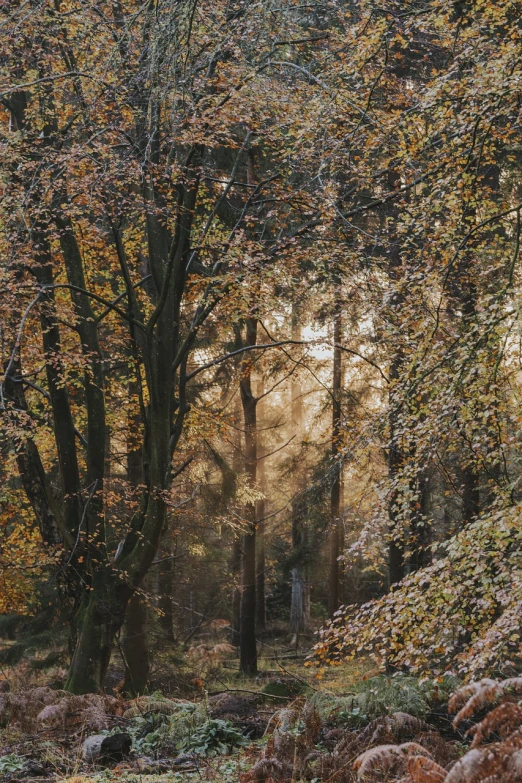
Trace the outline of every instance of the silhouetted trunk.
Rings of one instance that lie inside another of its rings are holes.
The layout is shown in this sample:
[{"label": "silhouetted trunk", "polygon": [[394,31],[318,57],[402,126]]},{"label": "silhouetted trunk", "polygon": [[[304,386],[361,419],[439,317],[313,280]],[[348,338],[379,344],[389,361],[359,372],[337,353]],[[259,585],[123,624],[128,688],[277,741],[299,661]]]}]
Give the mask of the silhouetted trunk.
[{"label": "silhouetted trunk", "polygon": [[[306,564],[306,502],[304,497],[305,483],[305,470],[300,461],[300,451],[302,447],[303,433],[303,411],[301,386],[294,376],[292,380],[291,393],[291,405],[293,430],[291,434],[295,439],[295,443],[297,459],[296,464],[296,479],[292,504],[292,546],[291,597],[289,630],[296,635],[296,642],[298,645],[298,634],[306,631],[309,621],[309,587],[307,583]],[[301,341],[301,323],[298,303],[292,302],[292,340]]]},{"label": "silhouetted trunk", "polygon": [[[242,546],[241,537],[238,533],[234,533],[230,566],[233,583],[232,606],[231,643],[239,647],[240,635],[241,590],[241,580]],[[234,446],[232,465],[236,479],[242,472],[244,466],[244,462],[242,452],[241,425],[242,416],[241,411],[241,400],[239,395],[236,399],[235,415],[236,435]]]},{"label": "silhouetted trunk", "polygon": [[333,468],[333,473],[330,497],[329,567],[329,579],[328,610],[330,618],[340,606],[340,566],[339,562],[341,539],[340,503],[341,499],[341,464],[339,459],[341,427],[341,396],[342,374],[342,353],[340,348],[342,327],[340,302],[337,302],[334,317],[333,340],[333,369],[332,392],[332,432],[331,453]]},{"label": "silhouetted trunk", "polygon": [[[240,668],[243,673],[253,676],[257,671],[256,615],[256,503],[248,503],[245,512],[248,528],[242,537],[242,569],[240,623]],[[245,435],[245,473],[251,487],[256,487],[257,471],[257,399],[252,392],[252,359],[248,352],[242,366],[240,385]],[[246,346],[256,345],[257,336],[257,321],[251,318],[246,321]]]},{"label": "silhouetted trunk", "polygon": [[[256,521],[257,525],[256,532],[257,536],[256,547],[256,622],[258,631],[266,627],[266,606],[265,583],[266,554],[265,551],[265,529],[266,501],[264,497],[256,501]],[[259,490],[264,495],[266,487],[265,484],[265,464],[264,460],[257,461],[257,482]],[[262,393],[262,388],[258,392],[258,398]]]}]

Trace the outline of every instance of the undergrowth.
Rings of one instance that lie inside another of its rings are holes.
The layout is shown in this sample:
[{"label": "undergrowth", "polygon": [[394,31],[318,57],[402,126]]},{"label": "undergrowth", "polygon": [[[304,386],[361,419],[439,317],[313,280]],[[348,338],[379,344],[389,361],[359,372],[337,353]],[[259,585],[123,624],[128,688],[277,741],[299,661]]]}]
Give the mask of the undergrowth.
[{"label": "undergrowth", "polygon": [[[244,705],[267,715],[268,724],[263,739],[252,742],[235,722],[212,715],[212,705],[206,697],[196,703],[155,693],[127,702],[121,698],[96,695],[78,697],[44,688],[0,694],[0,714],[4,722],[5,749],[0,758],[0,778],[7,780],[27,780],[35,755],[28,740],[25,745],[17,737],[30,730],[38,740],[40,767],[47,777],[64,780],[68,774],[90,773],[90,778],[79,783],[103,783],[120,779],[130,783],[140,780],[144,783],[185,783],[194,778],[229,783],[522,783],[522,676],[500,681],[488,679],[459,686],[449,695],[455,681],[448,677],[422,682],[401,674],[389,675],[370,676],[344,695],[318,690],[309,698],[301,696],[276,709],[261,697],[243,696]],[[125,731],[132,736],[133,754],[114,769],[96,770],[82,762],[78,746],[67,748],[66,736],[80,740],[95,723],[106,734]],[[436,731],[431,721],[436,708],[453,716],[453,733]],[[176,771],[177,759],[189,766]]]}]

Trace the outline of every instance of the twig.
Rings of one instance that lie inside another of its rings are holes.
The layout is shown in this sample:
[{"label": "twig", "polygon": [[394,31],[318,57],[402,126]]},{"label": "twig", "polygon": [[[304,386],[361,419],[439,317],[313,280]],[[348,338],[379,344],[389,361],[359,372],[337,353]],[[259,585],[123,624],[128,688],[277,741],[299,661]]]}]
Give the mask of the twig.
[{"label": "twig", "polygon": [[233,689],[227,688],[226,690],[209,692],[209,695],[220,695],[226,693],[246,693],[257,696],[265,698],[267,697],[277,699],[288,701],[295,701],[295,697],[280,696],[273,694],[264,693],[259,691],[255,691],[243,689]]}]

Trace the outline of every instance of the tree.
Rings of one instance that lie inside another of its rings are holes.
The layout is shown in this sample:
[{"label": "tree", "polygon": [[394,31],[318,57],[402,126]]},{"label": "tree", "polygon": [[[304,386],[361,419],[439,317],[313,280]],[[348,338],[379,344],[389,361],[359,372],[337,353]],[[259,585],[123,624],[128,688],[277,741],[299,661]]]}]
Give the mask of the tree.
[{"label": "tree", "polygon": [[[242,234],[246,221],[255,218],[254,200],[266,192],[276,177],[270,174],[244,195],[245,150],[253,130],[262,137],[276,103],[260,86],[270,49],[261,17],[245,10],[230,16],[225,5],[159,2],[146,5],[113,3],[100,25],[98,4],[43,3],[27,12],[18,3],[3,9],[4,73],[11,69],[13,81],[5,79],[2,137],[10,151],[9,191],[1,204],[7,262],[4,267],[3,309],[10,312],[11,352],[6,358],[2,403],[24,488],[46,540],[63,545],[76,646],[66,687],[76,693],[101,689],[114,639],[123,622],[126,606],[153,562],[171,505],[174,479],[185,466],[177,460],[190,407],[190,382],[201,369],[190,364],[205,326],[216,322],[219,303],[247,274],[249,261],[266,249]],[[119,408],[118,392],[109,396],[109,390],[127,383],[127,367],[135,384],[140,414],[138,443],[144,483],[131,489],[124,515],[114,524],[106,474],[108,429]],[[225,228],[218,216],[228,201],[238,213],[232,229]],[[24,39],[13,35],[24,14]],[[40,415],[49,423],[40,432],[37,422]],[[280,143],[267,132],[265,145]],[[269,247],[267,259],[280,247],[277,242]],[[256,61],[251,43],[254,28],[256,37]]]}]

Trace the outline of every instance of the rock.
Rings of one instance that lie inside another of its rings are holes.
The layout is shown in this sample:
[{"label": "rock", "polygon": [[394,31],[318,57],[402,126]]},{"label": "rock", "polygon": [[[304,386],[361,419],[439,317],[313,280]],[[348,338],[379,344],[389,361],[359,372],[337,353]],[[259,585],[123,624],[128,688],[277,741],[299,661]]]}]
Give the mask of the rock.
[{"label": "rock", "polygon": [[249,717],[256,711],[256,707],[259,697],[252,695],[238,695],[234,693],[224,693],[214,695],[209,697],[209,707],[212,718],[228,719],[230,715],[235,715],[241,718]]},{"label": "rock", "polygon": [[174,758],[155,760],[149,757],[142,757],[136,760],[136,766],[141,774],[161,774],[170,771],[174,768],[177,770],[191,771],[197,769],[197,757],[193,754],[182,754]]},{"label": "rock", "polygon": [[194,754],[182,754],[171,760],[171,766],[178,768],[191,768],[195,765],[197,768],[197,756]]},{"label": "rock", "polygon": [[297,696],[305,694],[308,689],[306,684],[290,677],[279,677],[271,680],[261,689],[261,693],[267,696],[279,697],[282,700],[296,698]]},{"label": "rock", "polygon": [[259,715],[257,708],[260,697],[253,695],[237,695],[233,693],[216,694],[209,698],[210,715],[214,718],[229,721],[246,736],[252,739],[258,739],[262,737],[267,725],[268,717]]},{"label": "rock", "polygon": [[119,762],[130,753],[132,745],[132,740],[129,734],[123,732],[116,734],[107,736],[101,734],[88,737],[84,742],[82,746],[82,753],[84,760],[91,763],[96,762],[101,764],[109,762]]},{"label": "rock", "polygon": [[6,693],[11,691],[9,690],[11,690],[9,681],[5,679],[1,679],[3,680],[0,680],[0,693]]}]

